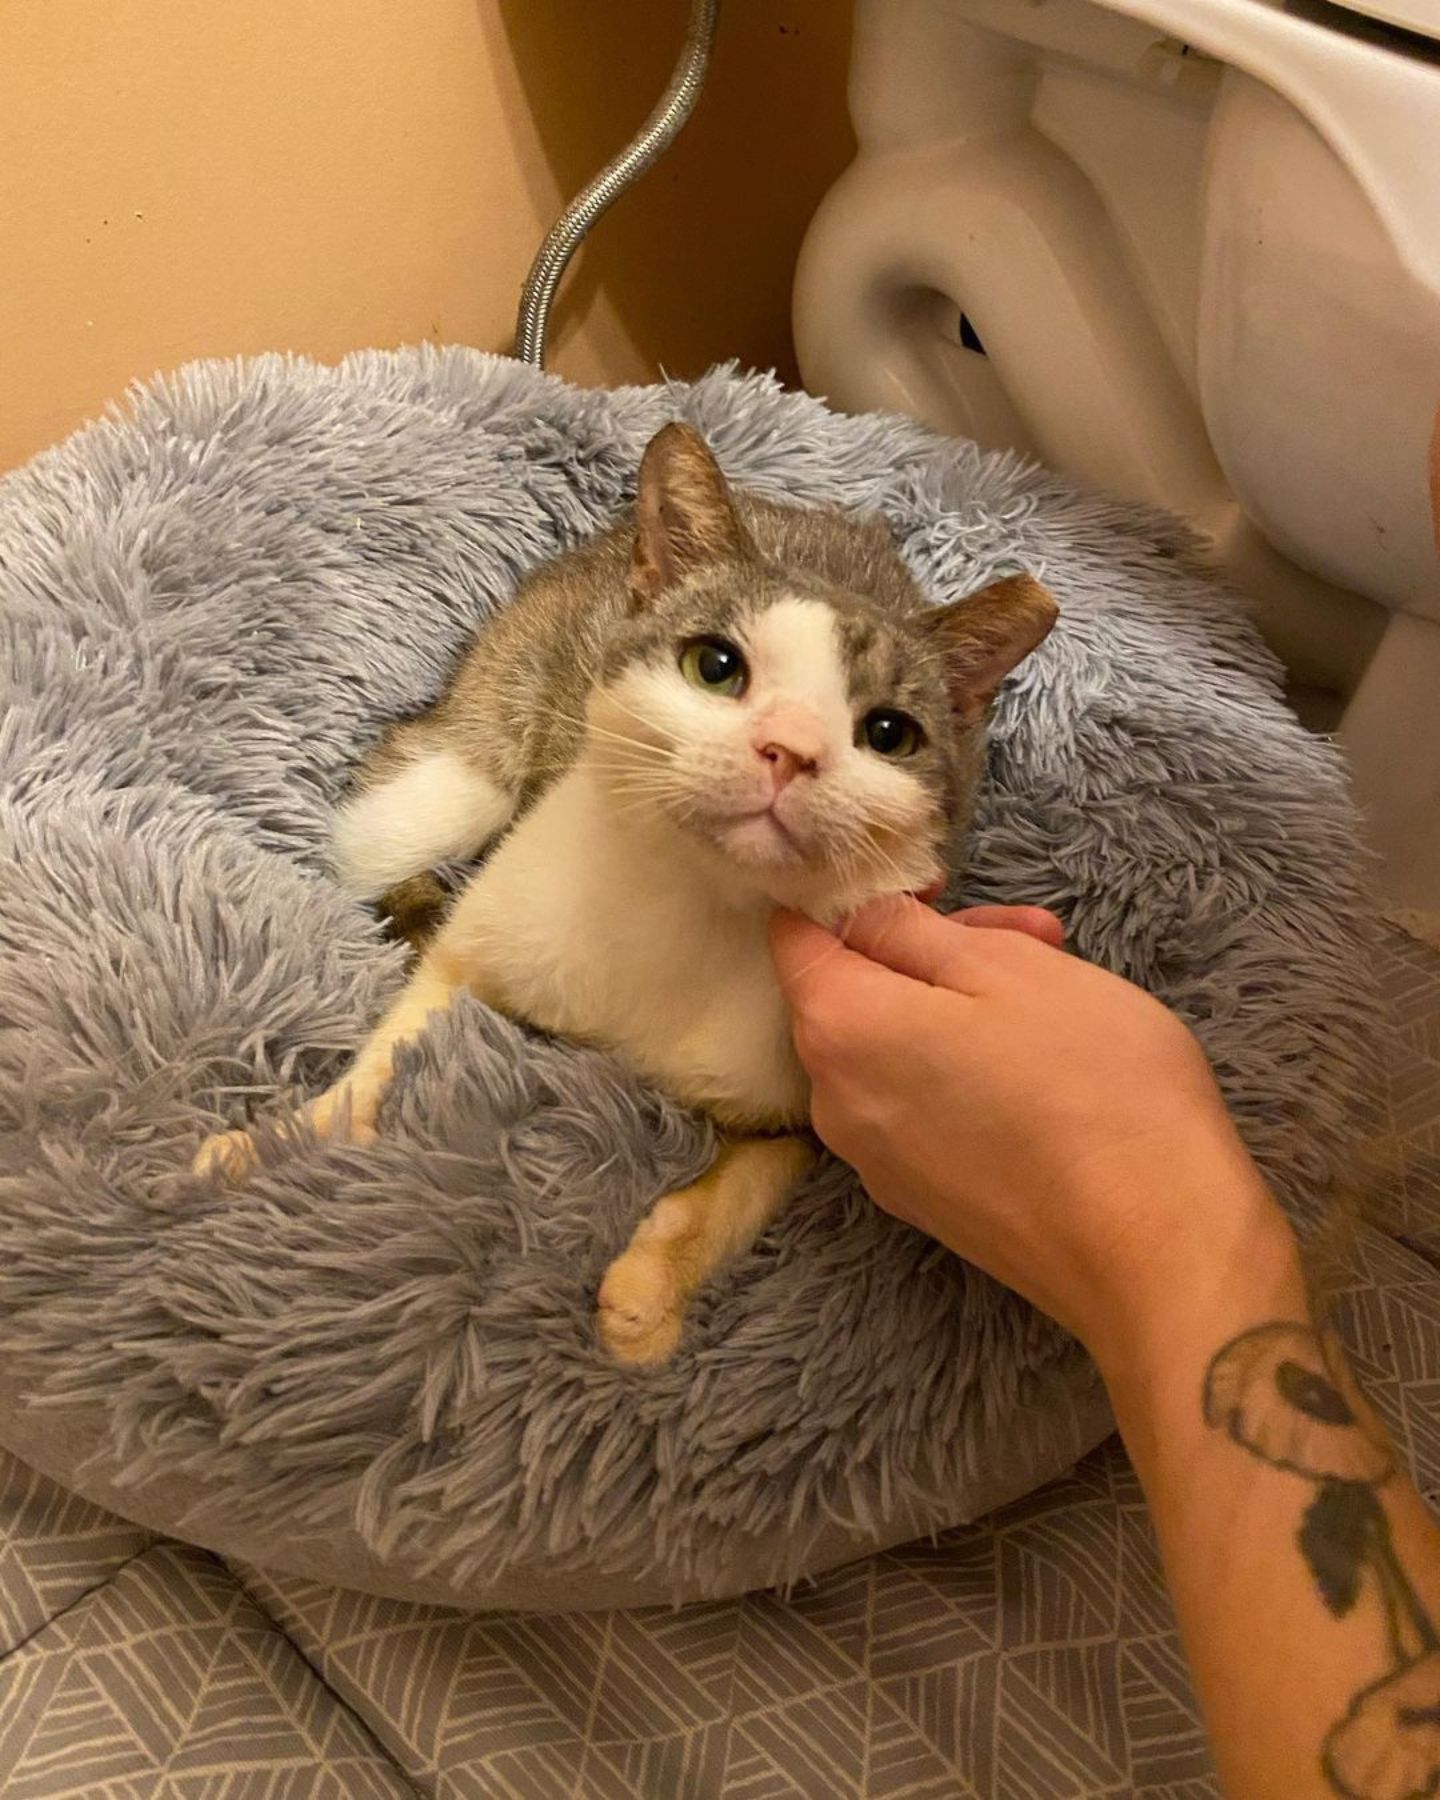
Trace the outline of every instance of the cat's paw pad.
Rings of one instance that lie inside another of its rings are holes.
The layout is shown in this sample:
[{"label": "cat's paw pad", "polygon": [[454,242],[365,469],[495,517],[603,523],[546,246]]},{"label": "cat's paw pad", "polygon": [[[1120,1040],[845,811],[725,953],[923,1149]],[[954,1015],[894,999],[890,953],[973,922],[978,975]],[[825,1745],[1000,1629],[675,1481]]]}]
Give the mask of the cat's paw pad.
[{"label": "cat's paw pad", "polygon": [[378,1130],[368,1118],[357,1115],[352,1097],[345,1090],[339,1089],[322,1095],[308,1103],[297,1117],[282,1127],[287,1133],[306,1128],[323,1141],[332,1141],[354,1146],[368,1146],[378,1139]]},{"label": "cat's paw pad", "polygon": [[681,1304],[664,1259],[628,1251],[609,1266],[598,1295],[597,1326],[602,1342],[616,1361],[633,1366],[658,1366],[668,1361],[678,1347],[682,1325]]},{"label": "cat's paw pad", "polygon": [[202,1143],[191,1164],[192,1173],[202,1176],[218,1175],[231,1180],[243,1179],[256,1165],[257,1154],[254,1140],[248,1130],[238,1129],[212,1135]]}]

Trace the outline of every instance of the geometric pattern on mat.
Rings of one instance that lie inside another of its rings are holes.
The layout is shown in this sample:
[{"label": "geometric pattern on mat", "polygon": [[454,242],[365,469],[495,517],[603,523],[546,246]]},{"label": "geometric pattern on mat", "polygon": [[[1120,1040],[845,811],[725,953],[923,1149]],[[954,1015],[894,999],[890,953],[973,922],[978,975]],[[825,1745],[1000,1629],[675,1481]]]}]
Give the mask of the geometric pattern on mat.
[{"label": "geometric pattern on mat", "polygon": [[181,1545],[159,1545],[144,1551],[36,1634],[4,1662],[0,1703],[0,1790],[7,1800],[60,1800],[60,1796],[113,1796],[117,1800],[302,1800],[413,1800],[414,1793],[357,1720],[336,1703],[293,1646],[212,1557]]},{"label": "geometric pattern on mat", "polygon": [[[1211,1800],[1217,1795],[1137,1482],[1114,1441],[1061,1480],[984,1521],[835,1573],[786,1600],[769,1594],[682,1611],[578,1616],[458,1615],[223,1566],[202,1552],[156,1543],[0,1458],[0,1793],[8,1800],[211,1800],[369,1800],[369,1796],[606,1800],[953,1800]],[[1440,956],[1397,934],[1383,965],[1397,1058],[1380,1143],[1374,1225],[1358,1228],[1337,1309],[1367,1388],[1433,1502],[1440,1498]]]},{"label": "geometric pattern on mat", "polygon": [[1440,1140],[1440,973],[1440,954],[1425,944],[1396,932],[1388,934],[1384,969],[1386,1006],[1394,1038],[1384,1142],[1385,1180],[1381,1189],[1377,1222],[1400,1241],[1440,1266]]},{"label": "geometric pattern on mat", "polygon": [[787,1600],[765,1595],[677,1612],[471,1618],[246,1572],[246,1582],[341,1698],[359,1712],[420,1790],[443,1797],[477,1794],[633,1796],[926,1796],[1208,1794],[1208,1755],[1190,1702],[1139,1487],[1119,1450],[1108,1445],[1068,1477],[984,1523],[842,1570]]},{"label": "geometric pattern on mat", "polygon": [[148,1547],[154,1536],[63,1490],[0,1451],[0,1656],[8,1655],[58,1615]]}]

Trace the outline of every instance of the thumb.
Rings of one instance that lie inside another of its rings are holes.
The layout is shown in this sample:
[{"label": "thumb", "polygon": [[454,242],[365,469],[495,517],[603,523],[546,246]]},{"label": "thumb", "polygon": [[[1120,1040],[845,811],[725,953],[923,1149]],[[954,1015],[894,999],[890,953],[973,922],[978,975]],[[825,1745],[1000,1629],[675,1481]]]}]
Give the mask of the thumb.
[{"label": "thumb", "polygon": [[846,924],[844,942],[867,957],[915,980],[968,995],[978,994],[995,962],[985,941],[1000,932],[1027,936],[1058,950],[1063,942],[1063,926],[1054,915],[1039,907],[977,907],[949,916],[938,914],[907,896],[891,896],[864,907]]},{"label": "thumb", "polygon": [[846,945],[833,933],[800,914],[781,909],[772,915],[769,928],[770,951],[785,999],[793,1011],[815,1023],[817,1014],[824,1012],[837,1024],[842,1018],[858,1016],[868,1004],[893,1002],[897,988],[908,984],[897,982],[896,973]]},{"label": "thumb", "polygon": [[803,914],[781,909],[772,915],[769,927],[770,953],[786,997],[792,1006],[804,1004],[817,989],[826,986],[840,966],[865,966],[865,961],[844,946],[835,933],[818,925]]},{"label": "thumb", "polygon": [[1038,939],[1054,948],[1064,948],[1065,927],[1057,915],[1043,906],[988,904],[964,908],[950,915],[953,920],[970,927],[1015,931]]},{"label": "thumb", "polygon": [[847,921],[843,929],[844,943],[863,957],[917,981],[963,993],[976,993],[978,972],[983,968],[983,932],[959,928],[953,921],[908,896],[896,895],[871,902]]},{"label": "thumb", "polygon": [[835,935],[798,912],[780,909],[774,912],[769,923],[769,942],[772,959],[783,984],[788,987],[796,986],[803,980],[809,967],[839,947]]}]

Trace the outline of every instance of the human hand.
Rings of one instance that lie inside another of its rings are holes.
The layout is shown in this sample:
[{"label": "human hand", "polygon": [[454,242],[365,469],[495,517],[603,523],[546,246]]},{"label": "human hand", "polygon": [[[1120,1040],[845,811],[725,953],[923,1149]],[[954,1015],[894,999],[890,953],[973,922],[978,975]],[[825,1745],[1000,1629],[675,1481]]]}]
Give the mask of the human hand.
[{"label": "human hand", "polygon": [[908,898],[868,906],[838,937],[793,913],[776,916],[771,949],[792,1011],[796,1048],[813,1082],[812,1119],[819,1137],[857,1170],[875,1201],[1021,1292],[1081,1337],[1097,1355],[1149,1309],[1156,1324],[1181,1294],[1223,1279],[1226,1263],[1262,1242],[1290,1241],[1282,1218],[1238,1138],[1200,1045],[1175,1014],[1133,984],[1060,951],[1060,922],[1037,908],[982,908],[946,919]]}]

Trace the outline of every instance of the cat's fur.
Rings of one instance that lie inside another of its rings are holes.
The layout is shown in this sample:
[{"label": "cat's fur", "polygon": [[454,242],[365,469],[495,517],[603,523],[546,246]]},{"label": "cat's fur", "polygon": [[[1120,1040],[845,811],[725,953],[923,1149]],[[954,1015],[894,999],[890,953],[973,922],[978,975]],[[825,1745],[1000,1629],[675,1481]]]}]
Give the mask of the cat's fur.
[{"label": "cat's fur", "polygon": [[[716,1164],[694,1187],[661,1200],[607,1276],[600,1295],[601,1332],[615,1354],[640,1363],[664,1359],[677,1342],[686,1298],[719,1261],[752,1241],[791,1190],[810,1159],[805,1139],[771,1135],[803,1127],[809,1098],[766,947],[767,918],[778,903],[832,921],[872,897],[936,884],[968,819],[988,703],[1004,674],[1050,630],[1055,605],[1028,576],[1012,577],[945,609],[926,602],[879,522],[733,496],[700,437],[674,424],[653,439],[642,463],[635,517],[537,572],[476,639],[445,696],[424,717],[393,727],[361,772],[358,791],[336,819],[335,848],[340,875],[363,898],[380,898],[428,944],[410,985],[337,1087],[306,1110],[315,1130],[371,1131],[396,1048],[462,988],[541,1028],[610,1046],[679,1099],[710,1112],[728,1135]],[[715,693],[680,672],[686,646],[718,640],[743,652],[749,677],[741,693]],[[471,855],[501,840],[444,920],[428,870]],[[902,712],[919,727],[913,750],[886,757],[867,743],[864,724],[876,708]],[[204,1147],[199,1164],[244,1168],[252,1151],[245,1133],[229,1133]]]}]

